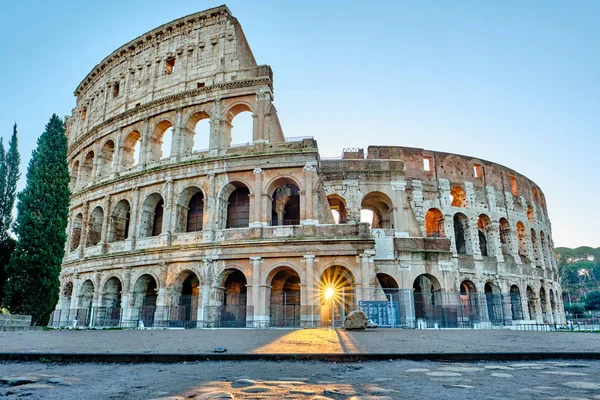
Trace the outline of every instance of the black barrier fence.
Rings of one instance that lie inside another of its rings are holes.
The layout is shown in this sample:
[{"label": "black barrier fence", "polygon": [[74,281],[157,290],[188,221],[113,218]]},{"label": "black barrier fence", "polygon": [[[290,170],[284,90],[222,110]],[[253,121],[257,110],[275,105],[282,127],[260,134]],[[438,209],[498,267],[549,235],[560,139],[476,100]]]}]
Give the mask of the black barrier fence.
[{"label": "black barrier fence", "polygon": [[[359,293],[342,288],[341,292],[327,299],[319,299],[324,304],[298,305],[299,297],[283,296],[283,301],[267,304],[264,315],[254,316],[254,307],[235,305],[198,307],[197,301],[187,301],[182,305],[164,307],[146,306],[127,310],[117,307],[92,307],[77,309],[56,310],[51,316],[50,327],[90,328],[242,328],[246,327],[267,328],[342,327],[346,317],[352,310],[363,310],[373,324],[383,328],[455,328],[492,329],[510,326],[526,330],[545,330],[539,327],[556,324],[559,320],[555,310],[540,310],[538,302],[523,299],[518,295],[505,295],[493,292],[482,294],[393,288],[364,290]],[[286,299],[292,299],[291,305]]]}]

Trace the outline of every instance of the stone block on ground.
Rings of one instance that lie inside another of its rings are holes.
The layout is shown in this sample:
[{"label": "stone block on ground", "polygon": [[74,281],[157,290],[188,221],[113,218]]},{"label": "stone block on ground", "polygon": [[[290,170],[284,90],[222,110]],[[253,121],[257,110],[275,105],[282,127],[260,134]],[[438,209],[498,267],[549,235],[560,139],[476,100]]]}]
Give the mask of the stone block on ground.
[{"label": "stone block on ground", "polygon": [[346,317],[344,321],[344,329],[350,330],[359,329],[364,329],[367,327],[368,319],[365,313],[359,310],[356,310],[349,313]]}]

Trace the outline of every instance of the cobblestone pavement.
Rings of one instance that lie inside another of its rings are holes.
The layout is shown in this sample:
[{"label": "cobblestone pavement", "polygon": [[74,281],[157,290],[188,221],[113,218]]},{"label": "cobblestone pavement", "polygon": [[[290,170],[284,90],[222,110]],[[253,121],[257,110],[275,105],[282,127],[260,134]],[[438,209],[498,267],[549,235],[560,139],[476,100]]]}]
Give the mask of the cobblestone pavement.
[{"label": "cobblestone pavement", "polygon": [[518,363],[501,362],[453,363],[400,361],[351,363],[242,361],[238,362],[202,362],[171,364],[94,364],[16,363],[12,362],[0,363],[0,398],[55,399],[311,399],[353,399],[394,399],[417,398],[448,399],[600,399],[600,361],[573,361],[526,362]]},{"label": "cobblestone pavement", "polygon": [[290,354],[313,353],[441,353],[516,352],[573,352],[600,351],[598,344],[600,334],[561,332],[541,332],[498,330],[434,330],[378,329],[363,331],[350,331],[326,329],[302,329],[296,330],[274,329],[201,329],[197,330],[107,330],[0,332],[0,352],[25,353],[154,353],[198,354],[212,353],[215,347],[227,347],[228,353],[249,354],[285,353]]}]

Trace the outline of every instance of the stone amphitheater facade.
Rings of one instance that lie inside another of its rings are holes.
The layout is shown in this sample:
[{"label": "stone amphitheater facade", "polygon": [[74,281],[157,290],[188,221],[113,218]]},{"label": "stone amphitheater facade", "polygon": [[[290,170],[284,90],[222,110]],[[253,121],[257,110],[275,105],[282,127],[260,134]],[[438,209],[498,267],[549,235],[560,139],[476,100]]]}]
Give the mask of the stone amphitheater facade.
[{"label": "stone amphitheater facade", "polygon": [[[61,276],[61,294],[53,318],[53,325],[86,326],[321,326],[339,322],[347,312],[360,307],[383,326],[434,327],[479,327],[536,323],[563,323],[565,318],[550,225],[543,192],[533,181],[509,168],[473,157],[395,146],[371,146],[365,149],[344,149],[341,159],[321,159],[314,138],[285,139],[273,101],[273,75],[270,66],[257,64],[241,27],[225,5],[181,18],[156,28],[117,49],[93,69],[75,90],[76,106],[66,121],[72,196],[70,206],[67,242]],[[253,123],[245,144],[233,146],[231,132],[237,115],[250,112]],[[207,143],[207,150],[196,149],[199,141]],[[197,131],[202,122],[207,131]],[[329,286],[334,296],[325,296]]]}]

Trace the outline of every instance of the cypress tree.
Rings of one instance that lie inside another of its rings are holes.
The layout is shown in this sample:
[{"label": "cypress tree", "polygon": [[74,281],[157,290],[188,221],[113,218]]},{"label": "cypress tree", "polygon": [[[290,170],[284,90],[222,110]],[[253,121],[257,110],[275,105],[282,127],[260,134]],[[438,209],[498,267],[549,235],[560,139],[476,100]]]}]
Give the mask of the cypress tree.
[{"label": "cypress tree", "polygon": [[7,172],[6,155],[5,148],[3,142],[3,138],[0,138],[0,242],[4,236],[4,232],[8,230],[4,225],[4,220],[5,198],[7,179]]},{"label": "cypress tree", "polygon": [[4,305],[8,307],[11,313],[32,315],[32,325],[46,325],[59,297],[59,277],[65,242],[69,199],[69,176],[67,162],[67,141],[62,120],[54,114],[37,142],[37,148],[33,151],[26,175],[27,181],[25,189],[18,195],[17,217],[14,231],[18,239],[15,249],[6,268],[7,278],[5,289]]},{"label": "cypress tree", "polygon": [[5,157],[6,171],[3,176],[6,176],[6,181],[2,203],[3,229],[0,233],[0,240],[5,241],[10,237],[9,232],[13,225],[14,221],[13,213],[12,212],[15,204],[17,183],[20,177],[20,155],[18,151],[17,125],[15,122],[13,129],[13,133],[9,143],[8,150]]}]

